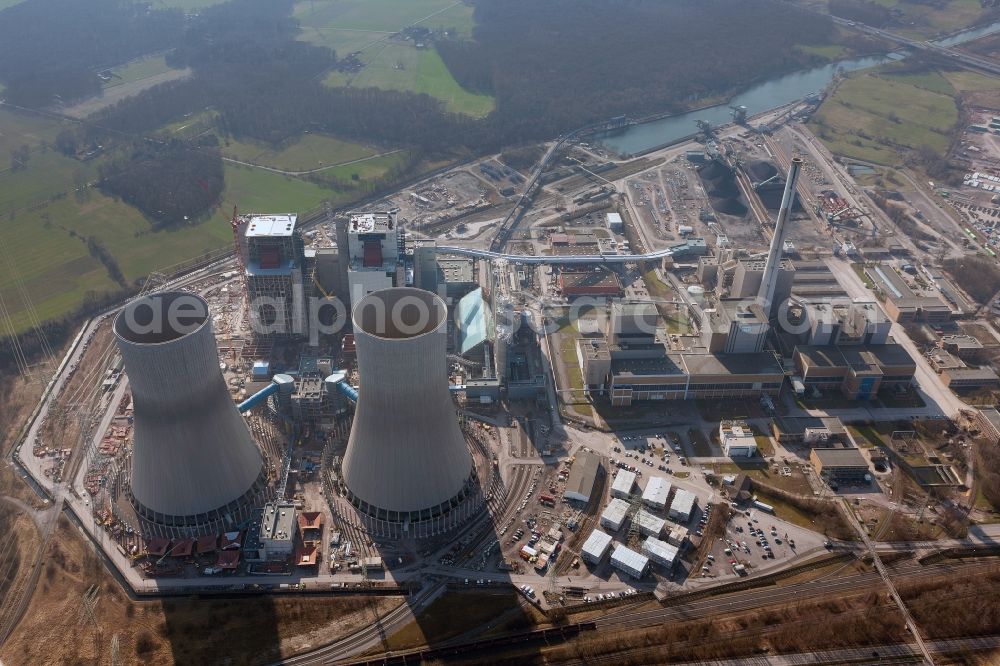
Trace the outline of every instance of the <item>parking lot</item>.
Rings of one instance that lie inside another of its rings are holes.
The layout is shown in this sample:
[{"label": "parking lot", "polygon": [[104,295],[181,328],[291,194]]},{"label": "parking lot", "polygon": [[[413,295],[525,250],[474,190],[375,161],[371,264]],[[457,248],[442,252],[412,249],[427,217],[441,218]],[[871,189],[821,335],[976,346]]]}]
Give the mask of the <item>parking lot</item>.
[{"label": "parking lot", "polygon": [[684,454],[683,443],[679,434],[670,430],[661,434],[645,435],[622,435],[619,440],[620,444],[610,448],[609,455],[613,466],[635,472],[641,477],[644,471],[652,470],[673,474],[676,467],[687,467],[688,461]]},{"label": "parking lot", "polygon": [[779,519],[772,515],[756,509],[734,508],[723,537],[718,538],[700,571],[694,575],[707,578],[735,577],[739,575],[748,575],[765,568],[774,567],[801,553],[823,547],[825,539],[820,535]]}]

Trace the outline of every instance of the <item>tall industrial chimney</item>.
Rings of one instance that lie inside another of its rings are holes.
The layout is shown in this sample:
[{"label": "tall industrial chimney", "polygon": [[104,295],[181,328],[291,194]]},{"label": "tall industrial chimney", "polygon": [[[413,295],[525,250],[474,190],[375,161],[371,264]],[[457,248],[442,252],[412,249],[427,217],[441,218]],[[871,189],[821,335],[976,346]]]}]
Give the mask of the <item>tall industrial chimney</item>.
[{"label": "tall industrial chimney", "polygon": [[127,305],[114,321],[114,331],[130,384],[134,406],[134,436],[130,483],[133,507],[152,533],[176,536],[226,528],[246,517],[255,495],[267,487],[262,455],[230,396],[222,373],[207,302],[198,295],[184,292],[165,292],[138,299]]},{"label": "tall industrial chimney", "polygon": [[356,304],[352,314],[360,381],[359,393],[351,433],[341,468],[349,502],[372,523],[378,523],[380,533],[434,534],[454,526],[463,499],[476,490],[472,458],[457,418],[448,385],[446,350],[447,307],[441,298],[430,292],[413,288],[388,288],[371,293]]},{"label": "tall industrial chimney", "polygon": [[775,289],[777,282],[782,252],[786,222],[794,205],[798,174],[803,162],[801,158],[795,157],[791,161],[780,207],[778,213],[775,227],[758,294],[758,300],[761,304],[765,313],[773,316],[772,308]]}]

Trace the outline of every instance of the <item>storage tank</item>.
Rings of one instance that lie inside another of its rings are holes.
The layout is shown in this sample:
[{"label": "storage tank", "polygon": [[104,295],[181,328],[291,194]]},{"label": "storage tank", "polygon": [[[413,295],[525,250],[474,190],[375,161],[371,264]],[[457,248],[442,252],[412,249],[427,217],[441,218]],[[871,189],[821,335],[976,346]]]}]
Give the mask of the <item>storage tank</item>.
[{"label": "storage tank", "polygon": [[705,300],[705,288],[699,285],[690,285],[687,289],[689,295],[694,302],[699,305],[703,304]]},{"label": "storage tank", "polygon": [[132,505],[150,533],[178,536],[212,532],[244,520],[267,483],[262,454],[230,396],[220,368],[207,302],[198,295],[179,291],[156,294],[132,301],[115,319],[114,332],[132,393],[134,406],[134,431],[130,483]]},{"label": "storage tank", "polygon": [[373,292],[357,303],[352,314],[360,379],[354,421],[341,469],[349,501],[365,518],[369,527],[388,535],[404,534],[435,535],[458,524],[458,508],[466,497],[478,491],[471,454],[461,430],[449,389],[446,350],[447,309],[443,300],[430,292],[414,288],[391,288]]}]

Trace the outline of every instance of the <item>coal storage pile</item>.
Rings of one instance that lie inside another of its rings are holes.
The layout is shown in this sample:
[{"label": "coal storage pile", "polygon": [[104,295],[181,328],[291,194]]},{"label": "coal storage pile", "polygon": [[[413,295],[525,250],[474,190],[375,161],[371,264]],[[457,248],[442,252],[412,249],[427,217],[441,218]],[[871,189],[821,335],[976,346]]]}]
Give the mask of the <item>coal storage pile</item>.
[{"label": "coal storage pile", "polygon": [[773,177],[778,174],[777,168],[770,162],[766,160],[755,160],[745,164],[745,170],[753,183],[758,183],[763,182]]},{"label": "coal storage pile", "polygon": [[718,213],[740,217],[747,215],[748,207],[743,203],[741,193],[737,184],[735,172],[731,168],[717,160],[713,160],[698,170],[698,174],[708,195],[711,207]]},{"label": "coal storage pile", "polygon": [[[786,180],[773,163],[766,160],[754,160],[745,164],[743,168],[751,182],[755,184],[758,197],[767,210],[777,211],[780,207]],[[797,199],[791,211],[799,213],[803,210]]]}]

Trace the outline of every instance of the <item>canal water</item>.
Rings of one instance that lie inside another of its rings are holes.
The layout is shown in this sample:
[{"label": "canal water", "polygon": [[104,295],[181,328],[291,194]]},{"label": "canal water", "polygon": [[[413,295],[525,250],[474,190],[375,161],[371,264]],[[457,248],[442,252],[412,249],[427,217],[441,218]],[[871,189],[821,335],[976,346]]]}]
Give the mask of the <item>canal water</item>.
[{"label": "canal water", "polygon": [[811,69],[799,71],[769,80],[753,87],[731,99],[729,103],[629,126],[623,130],[603,136],[599,142],[616,152],[627,155],[639,153],[663,145],[676,142],[698,131],[696,121],[703,120],[715,126],[732,122],[730,106],[746,105],[749,116],[789,104],[810,94],[822,91],[832,80],[838,70],[852,71],[871,67],[888,61],[895,56],[872,56],[841,61]]},{"label": "canal water", "polygon": [[960,32],[945,38],[933,41],[934,44],[944,47],[949,47],[964,43],[1000,31],[1000,22],[997,22]]},{"label": "canal water", "polygon": [[[630,126],[600,137],[597,142],[620,154],[632,155],[677,142],[698,132],[696,121],[703,120],[715,126],[731,122],[731,106],[746,105],[749,116],[783,106],[825,89],[838,71],[850,72],[871,67],[905,57],[901,54],[893,53],[886,56],[874,56],[850,59],[777,77],[752,87],[731,99],[728,103]],[[945,48],[1000,31],[1000,21],[984,26],[964,31],[935,42]]]}]

